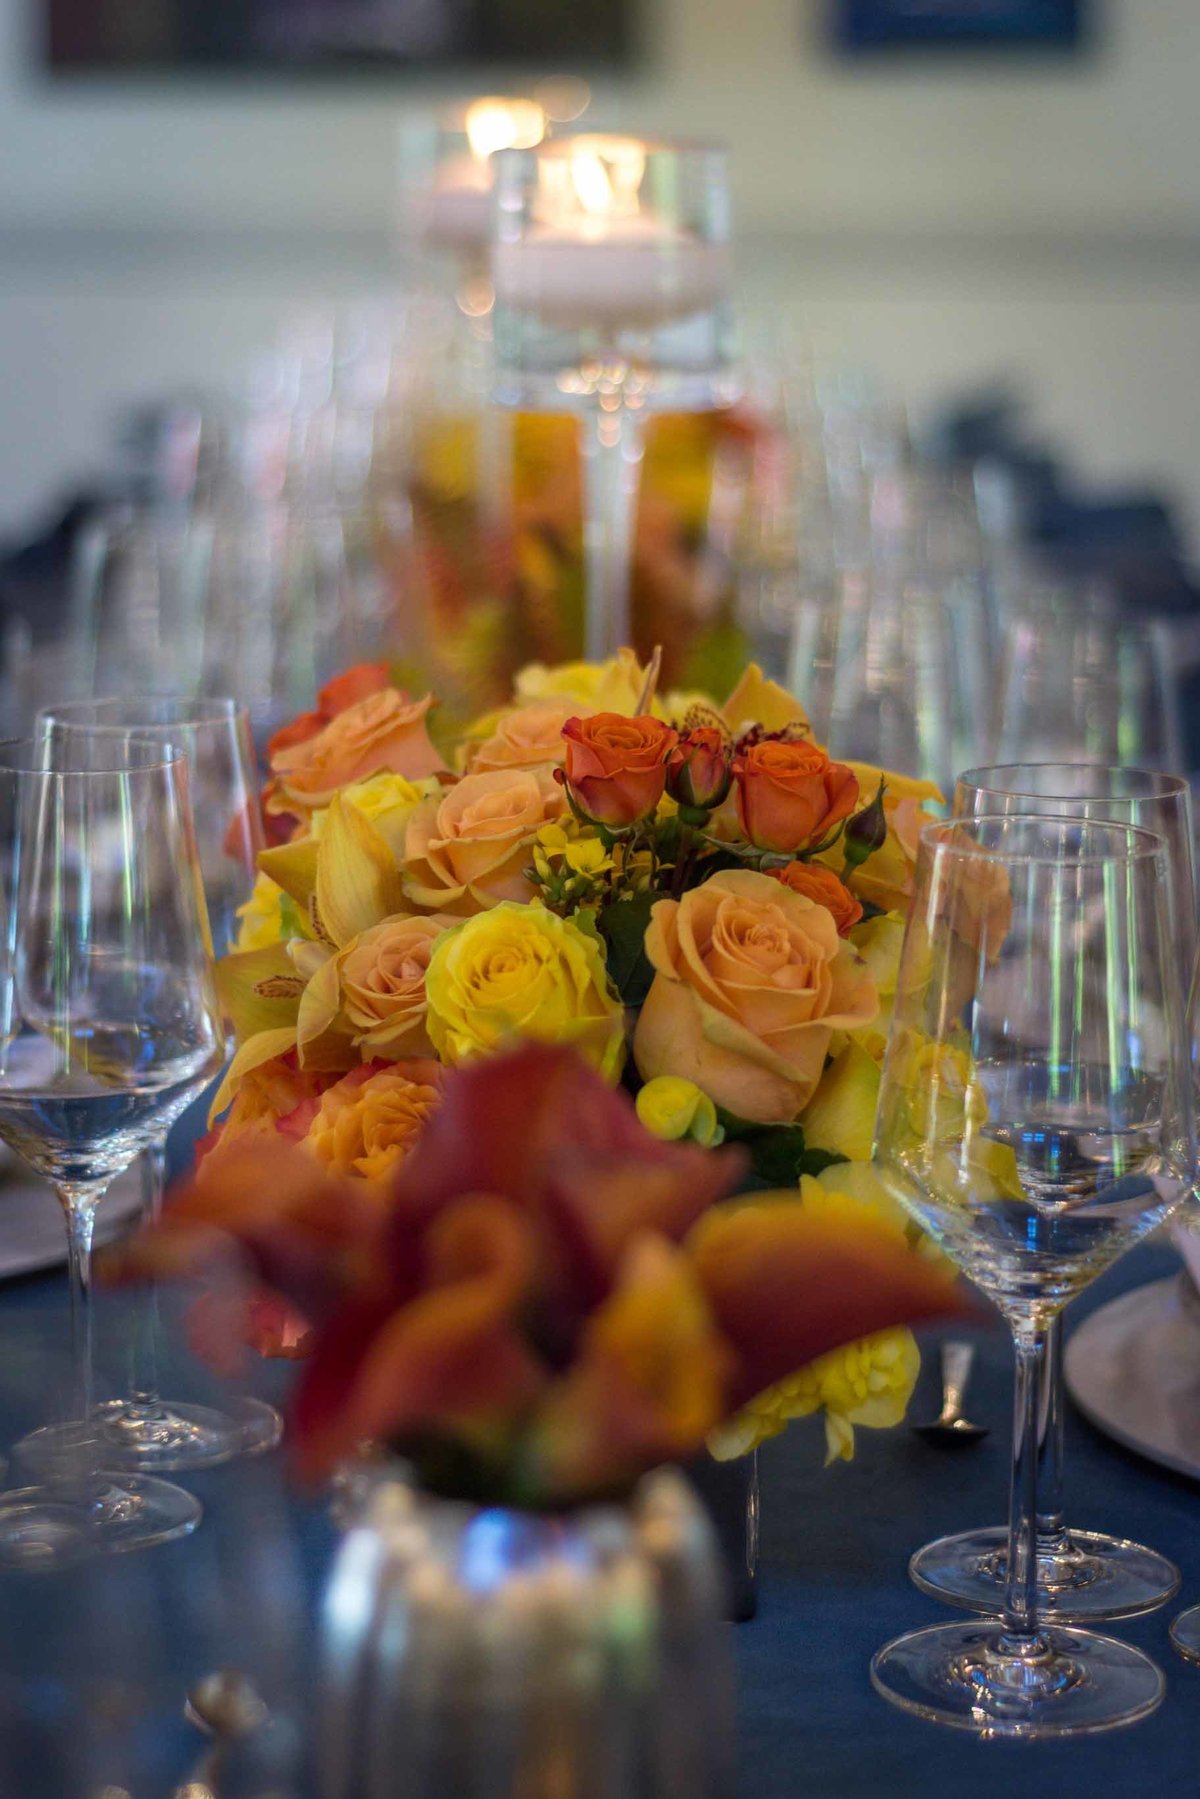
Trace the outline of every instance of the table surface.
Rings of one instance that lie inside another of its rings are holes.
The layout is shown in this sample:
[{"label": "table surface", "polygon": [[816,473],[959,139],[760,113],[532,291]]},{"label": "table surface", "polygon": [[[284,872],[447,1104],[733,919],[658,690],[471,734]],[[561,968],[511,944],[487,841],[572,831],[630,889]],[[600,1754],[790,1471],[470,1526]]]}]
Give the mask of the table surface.
[{"label": "table surface", "polygon": [[[763,1559],[759,1616],[734,1631],[740,1692],[739,1799],[841,1799],[966,1791],[975,1799],[1055,1792],[1057,1799],[1090,1796],[1101,1781],[1116,1794],[1194,1793],[1200,1761],[1200,1676],[1173,1656],[1166,1633],[1175,1605],[1113,1629],[1158,1657],[1170,1677],[1166,1703],[1150,1721],[1099,1739],[1051,1745],[986,1744],[896,1713],[872,1692],[867,1671],[873,1649],[905,1628],[952,1615],[909,1585],[904,1566],[913,1547],[948,1530],[1000,1520],[1006,1503],[1010,1353],[998,1325],[976,1331],[980,1352],[971,1392],[971,1414],[994,1428],[982,1445],[950,1451],[929,1445],[907,1430],[860,1434],[856,1463],[823,1469],[821,1432],[802,1426],[763,1451]],[[263,1757],[286,1763],[300,1695],[310,1686],[314,1607],[335,1539],[325,1504],[298,1499],[286,1488],[281,1457],[274,1455],[189,1478],[207,1511],[194,1537],[136,1555],[104,1558],[59,1576],[0,1576],[0,1794],[15,1799],[162,1799],[184,1780],[203,1744],[182,1716],[182,1698],[193,1680],[223,1663],[251,1672],[278,1720],[264,1739]],[[1132,1457],[1073,1416],[1068,1423],[1068,1489],[1072,1522],[1138,1537],[1177,1559],[1184,1573],[1184,1597],[1200,1598],[1200,1495],[1194,1485]],[[0,1294],[0,1429],[6,1442],[47,1414],[66,1371],[65,1283],[57,1274],[11,1283]],[[1169,1251],[1137,1251],[1080,1302],[1081,1313],[1119,1291],[1169,1271]],[[164,1387],[178,1397],[211,1395],[211,1382],[171,1332]],[[101,1370],[116,1368],[125,1298],[101,1294]],[[936,1355],[929,1353],[912,1415],[935,1411]],[[227,1799],[266,1790],[234,1766]],[[257,1389],[268,1392],[284,1370],[258,1369]],[[301,1787],[275,1784],[272,1799],[287,1799]]]}]

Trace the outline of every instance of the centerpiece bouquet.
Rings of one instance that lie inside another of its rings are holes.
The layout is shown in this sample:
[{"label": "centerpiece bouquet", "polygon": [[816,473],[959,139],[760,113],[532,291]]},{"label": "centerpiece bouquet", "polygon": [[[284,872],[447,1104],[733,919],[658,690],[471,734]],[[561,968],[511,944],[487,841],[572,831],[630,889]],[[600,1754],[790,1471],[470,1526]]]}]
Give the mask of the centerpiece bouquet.
[{"label": "centerpiece bouquet", "polygon": [[436,1487],[535,1506],[617,1489],[660,1460],[743,1453],[799,1415],[823,1412],[830,1458],[853,1454],[854,1427],[901,1420],[918,1370],[907,1323],[951,1304],[946,1277],[888,1201],[869,1168],[875,1101],[923,810],[941,797],[931,786],[832,758],[813,740],[801,704],[751,667],[725,700],[657,692],[657,671],[624,652],[608,664],[524,669],[511,701],[450,741],[439,739],[433,697],[410,699],[379,664],[349,670],[271,741],[264,808],[273,839],[219,984],[238,1039],[192,1187],[130,1256],[139,1265],[189,1268],[216,1224],[249,1247],[263,1288],[248,1313],[250,1339],[265,1352],[308,1355],[294,1419],[300,1461],[318,1474],[365,1436],[397,1442]]}]

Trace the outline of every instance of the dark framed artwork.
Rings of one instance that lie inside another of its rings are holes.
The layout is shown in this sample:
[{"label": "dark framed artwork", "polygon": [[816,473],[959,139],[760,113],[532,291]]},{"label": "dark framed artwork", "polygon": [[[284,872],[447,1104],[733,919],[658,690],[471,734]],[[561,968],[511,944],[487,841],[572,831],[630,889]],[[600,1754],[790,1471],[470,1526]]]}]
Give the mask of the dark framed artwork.
[{"label": "dark framed artwork", "polygon": [[836,42],[847,54],[926,47],[1071,50],[1082,47],[1087,35],[1088,0],[833,0],[833,28]]},{"label": "dark framed artwork", "polygon": [[46,58],[53,72],[169,73],[324,73],[452,68],[457,65],[508,65],[525,69],[624,67],[635,61],[635,0],[135,0],[30,0],[41,9]]}]

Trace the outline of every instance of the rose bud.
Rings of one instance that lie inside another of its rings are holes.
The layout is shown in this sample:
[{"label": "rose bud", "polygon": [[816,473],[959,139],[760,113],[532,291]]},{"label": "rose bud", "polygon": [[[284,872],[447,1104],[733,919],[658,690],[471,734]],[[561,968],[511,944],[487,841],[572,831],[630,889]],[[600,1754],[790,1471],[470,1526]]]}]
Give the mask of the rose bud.
[{"label": "rose bud", "polygon": [[881,780],[876,796],[869,805],[853,817],[847,826],[844,837],[845,862],[848,868],[857,868],[885,844],[888,832],[888,824],[884,809],[883,800],[885,782]]},{"label": "rose bud", "polygon": [[831,761],[825,749],[807,740],[785,741],[773,738],[754,743],[735,757],[732,770],[737,784],[738,815],[745,837],[758,849],[779,854],[795,854],[824,841],[841,821],[852,813],[858,798],[858,781],[850,767]]},{"label": "rose bud", "polygon": [[627,829],[653,814],[665,790],[668,760],[679,738],[675,729],[649,716],[627,717],[613,713],[599,713],[588,718],[570,718],[562,729],[566,750],[564,769],[560,773],[575,812],[585,821],[616,831]]},{"label": "rose bud", "polygon": [[706,814],[718,807],[728,794],[732,781],[732,754],[727,737],[714,726],[702,726],[691,729],[680,740],[672,752],[667,771],[667,791],[684,810]]}]

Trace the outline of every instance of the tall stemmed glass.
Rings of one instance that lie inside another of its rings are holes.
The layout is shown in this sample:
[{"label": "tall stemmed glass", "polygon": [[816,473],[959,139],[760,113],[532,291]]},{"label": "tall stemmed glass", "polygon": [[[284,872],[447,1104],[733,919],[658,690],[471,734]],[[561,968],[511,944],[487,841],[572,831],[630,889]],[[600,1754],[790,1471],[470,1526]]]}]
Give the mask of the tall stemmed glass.
[{"label": "tall stemmed glass", "polygon": [[718,147],[583,133],[542,142],[535,149],[505,148],[494,155],[492,277],[495,293],[495,393],[502,405],[537,411],[569,409],[579,416],[584,481],[585,656],[601,660],[633,640],[630,613],[631,551],[646,412],[657,407],[706,410],[731,397],[730,204],[725,152]]},{"label": "tall stemmed glass", "polygon": [[0,1494],[0,1564],[53,1565],[91,1547],[131,1550],[192,1530],[202,1514],[196,1499],[175,1486],[143,1475],[98,1474],[92,1407],[90,1260],[95,1209],[112,1179],[164,1130],[221,1067],[223,1034],[190,815],[186,761],[180,753],[133,737],[115,740],[53,729],[32,743],[0,746],[3,929],[0,942],[0,1137],[53,1184],[66,1215],[77,1387],[76,1417],[47,1484]]},{"label": "tall stemmed glass", "polygon": [[[187,757],[196,849],[216,954],[233,949],[238,935],[238,909],[253,891],[257,854],[263,843],[253,742],[247,710],[230,698],[146,697],[69,702],[44,710],[38,719],[41,732],[69,731],[72,736],[119,743],[132,736],[180,749]],[[276,1445],[282,1429],[275,1408],[245,1397],[234,1414],[201,1405],[164,1400],[158,1395],[155,1362],[157,1306],[152,1288],[143,1299],[146,1315],[135,1332],[132,1392],[98,1407],[97,1420],[104,1457],[110,1464],[150,1471],[179,1471],[212,1464]],[[147,1217],[158,1215],[165,1186],[169,1118],[142,1153],[143,1211]],[[54,1433],[50,1431],[33,1450],[53,1448]]]},{"label": "tall stemmed glass", "polygon": [[1048,1737],[1100,1730],[1145,1716],[1162,1700],[1164,1678],[1147,1656],[1108,1637],[1043,1621],[1038,1590],[1038,1421],[1049,1329],[1063,1304],[1182,1204],[1196,1177],[1189,1067],[1164,838],[1116,824],[1017,815],[934,825],[922,832],[913,909],[907,927],[876,1128],[879,1169],[891,1192],[1001,1310],[1014,1333],[1017,1366],[1011,1518],[1002,1617],[942,1624],[901,1637],[876,1654],[871,1672],[878,1691],[904,1709],[987,1736]]},{"label": "tall stemmed glass", "polygon": [[[1170,858],[1179,990],[1186,991],[1195,955],[1196,917],[1193,804],[1190,787],[1183,778],[1145,770],[1077,764],[1014,764],[968,770],[957,779],[954,797],[954,816],[1033,814],[1109,821],[1147,828],[1165,837]],[[1065,1522],[1062,1473],[1064,1400],[1062,1316],[1056,1316],[1049,1328],[1038,1439],[1040,1500],[1037,1568],[1042,1611],[1050,1618],[1079,1621],[1132,1617],[1166,1602],[1178,1590],[1180,1575],[1174,1564],[1151,1549],[1102,1533],[1068,1528]],[[996,1525],[932,1541],[913,1556],[909,1571],[916,1585],[938,1597],[980,1612],[995,1612],[1001,1603],[1007,1562],[1007,1528]]]}]

